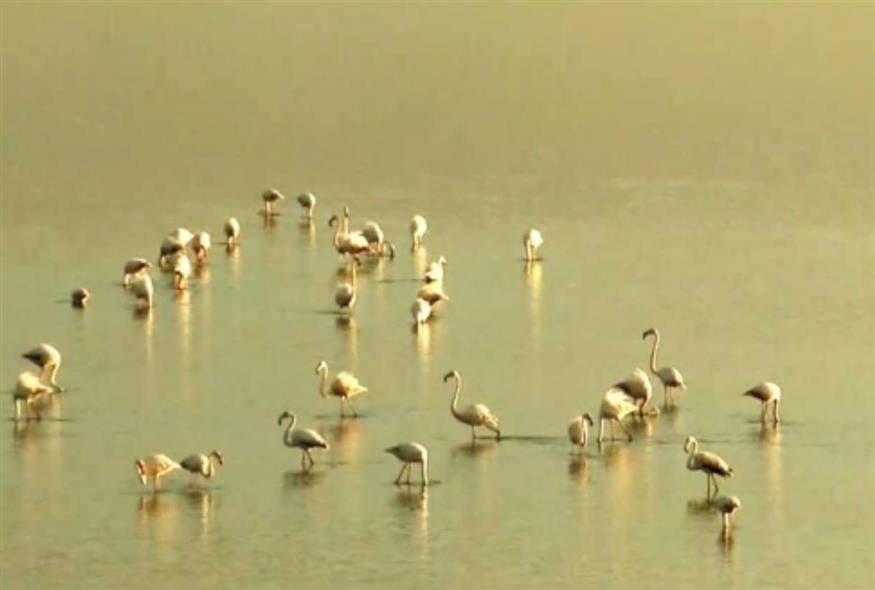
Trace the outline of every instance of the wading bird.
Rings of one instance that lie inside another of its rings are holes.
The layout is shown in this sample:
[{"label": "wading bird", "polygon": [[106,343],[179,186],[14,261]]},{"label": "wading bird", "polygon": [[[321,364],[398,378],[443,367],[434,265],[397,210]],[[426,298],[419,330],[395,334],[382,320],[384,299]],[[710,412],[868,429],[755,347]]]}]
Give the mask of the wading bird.
[{"label": "wading bird", "polygon": [[736,496],[721,496],[719,497],[715,497],[713,504],[722,516],[722,531],[724,535],[729,536],[731,529],[731,522],[730,517],[738,510],[742,508],[741,500]]},{"label": "wading bird", "polygon": [[53,393],[53,389],[42,383],[39,377],[29,372],[23,372],[18,377],[15,389],[13,391],[13,397],[15,408],[16,419],[20,419],[22,414],[21,407],[23,403],[26,410],[26,419],[33,417],[38,420],[41,419],[41,415],[36,405],[42,396]]},{"label": "wading bird", "polygon": [[147,271],[152,267],[152,263],[143,258],[132,258],[126,262],[124,266],[123,283],[124,286],[128,286],[132,277],[140,273]]},{"label": "wading bird", "polygon": [[90,297],[90,293],[87,289],[83,288],[78,288],[73,290],[71,294],[71,303],[73,307],[79,308],[83,308],[87,307]]},{"label": "wading bird", "polygon": [[191,243],[193,252],[197,263],[203,263],[207,256],[208,251],[211,247],[211,237],[209,233],[201,231],[195,234]]},{"label": "wading bird", "polygon": [[571,443],[576,446],[578,451],[586,447],[589,437],[589,429],[595,425],[591,415],[585,412],[582,416],[578,416],[571,420],[568,426],[568,436]]},{"label": "wading bird", "polygon": [[136,276],[130,286],[131,292],[140,303],[147,309],[151,309],[153,304],[154,288],[153,282],[150,276],[146,274],[143,274]]},{"label": "wading bird", "polygon": [[651,328],[644,332],[641,339],[644,340],[649,336],[654,336],[653,346],[650,358],[650,370],[660,381],[664,388],[664,405],[667,406],[674,401],[670,394],[670,389],[676,387],[680,388],[683,392],[687,388],[682,375],[678,369],[670,366],[659,368],[656,367],[656,361],[657,353],[661,338],[659,331],[655,328]]},{"label": "wading bird", "polygon": [[297,200],[298,204],[304,209],[304,216],[308,219],[312,219],[314,210],[316,203],[316,196],[312,193],[306,192],[298,195]]},{"label": "wading bird", "polygon": [[539,230],[532,228],[525,233],[523,237],[523,242],[525,250],[525,261],[530,262],[536,260],[537,250],[543,243],[543,238]]},{"label": "wading bird", "polygon": [[339,254],[348,254],[357,260],[358,254],[369,254],[374,252],[366,237],[360,232],[350,232],[343,228],[348,224],[348,220],[345,215],[345,221],[340,224],[337,215],[333,215],[329,220],[329,227],[334,229],[334,234],[332,240],[333,245]]},{"label": "wading bird", "polygon": [[237,246],[239,240],[241,229],[239,221],[235,217],[230,217],[225,221],[224,228],[224,232],[226,239],[226,245],[229,250]]},{"label": "wading bird", "polygon": [[447,259],[441,255],[437,260],[429,264],[424,274],[424,279],[426,283],[435,282],[442,282],[444,277],[445,271],[444,267],[447,263]]},{"label": "wading bird", "polygon": [[432,305],[427,300],[417,297],[412,305],[410,310],[414,320],[417,331],[425,322],[429,320],[432,314]]},{"label": "wading bird", "polygon": [[406,483],[410,483],[411,464],[415,463],[419,463],[421,467],[421,485],[424,486],[428,485],[428,452],[424,446],[415,442],[408,442],[395,445],[384,450],[391,454],[404,463],[397,477],[394,481],[395,485],[399,485],[403,474],[407,469],[407,476]]},{"label": "wading bird", "polygon": [[350,314],[357,300],[357,290],[356,267],[361,263],[355,258],[350,266],[350,273],[351,277],[349,282],[345,281],[338,285],[335,294],[335,301],[341,311]]},{"label": "wading bird", "polygon": [[172,261],[180,254],[184,254],[186,245],[175,237],[167,237],[161,243],[158,263],[161,270],[166,271],[172,269]]},{"label": "wading bird", "polygon": [[285,199],[285,196],[275,189],[268,189],[262,193],[262,199],[264,203],[264,216],[270,216],[274,215],[273,208],[274,203]]},{"label": "wading bird", "polygon": [[285,410],[279,417],[277,422],[280,426],[285,419],[289,419],[289,424],[284,434],[283,439],[284,444],[291,448],[298,448],[302,450],[302,458],[301,467],[304,472],[314,465],[314,461],[309,450],[316,448],[329,449],[329,445],[321,435],[312,429],[295,429],[297,419],[295,414]]},{"label": "wading bird", "polygon": [[599,413],[600,420],[599,427],[598,442],[601,443],[604,439],[604,426],[606,421],[610,422],[611,434],[611,440],[615,440],[613,425],[615,421],[626,435],[629,441],[633,440],[631,435],[623,425],[622,420],[629,415],[639,410],[634,402],[633,398],[629,397],[624,391],[615,387],[611,387],[605,394],[600,406]]},{"label": "wading bird", "polygon": [[155,454],[144,458],[135,460],[135,467],[142,485],[147,488],[148,481],[152,480],[153,490],[160,490],[160,479],[175,470],[181,469],[181,466],[164,454]]},{"label": "wading bird", "polygon": [[698,451],[698,441],[692,436],[688,436],[684,445],[684,451],[689,454],[686,465],[687,469],[693,471],[701,471],[705,473],[707,478],[707,497],[710,502],[712,497],[711,490],[711,485],[712,479],[714,484],[714,496],[719,490],[715,475],[725,478],[733,477],[733,469],[720,457],[712,453]]},{"label": "wading bird", "polygon": [[168,237],[176,240],[183,244],[184,247],[190,243],[194,237],[194,233],[186,228],[178,228],[171,232]]},{"label": "wading bird", "polygon": [[56,379],[62,360],[60,352],[54,347],[45,343],[41,343],[30,350],[22,354],[22,357],[30,361],[36,365],[41,369],[40,379],[45,383],[48,377],[48,383],[53,387],[55,391],[63,391],[63,388],[57,384]]},{"label": "wading bird", "polygon": [[320,385],[319,392],[322,397],[327,399],[330,394],[340,398],[340,415],[343,416],[343,405],[345,401],[352,409],[354,417],[358,417],[357,410],[350,399],[368,391],[368,389],[360,384],[358,380],[352,373],[345,371],[338,373],[330,380],[327,363],[323,360],[318,363],[315,370],[316,374],[320,376]]},{"label": "wading bird", "polygon": [[442,281],[424,283],[417,293],[417,298],[425,300],[432,306],[442,301],[450,301],[444,290]]},{"label": "wading bird", "polygon": [[414,251],[421,246],[425,234],[426,234],[428,227],[426,220],[423,216],[416,214],[411,220],[409,226],[412,242],[411,251]]},{"label": "wading bird", "polygon": [[631,375],[622,381],[615,384],[612,387],[620,390],[638,403],[639,415],[643,416],[646,405],[650,402],[653,392],[652,385],[648,376],[641,368],[635,368]]},{"label": "wading bird", "polygon": [[219,466],[224,464],[224,458],[220,450],[213,450],[208,455],[202,454],[193,454],[186,457],[179,462],[180,466],[191,473],[191,483],[193,484],[197,476],[199,475],[206,479],[211,479],[217,471],[216,462]]},{"label": "wading bird", "polygon": [[761,414],[761,422],[766,423],[767,408],[770,403],[773,404],[773,419],[775,424],[780,423],[780,406],[782,394],[780,387],[776,384],[771,382],[763,382],[744,392],[743,396],[747,396],[752,397],[760,401],[762,409]]},{"label": "wading bird", "polygon": [[499,418],[484,405],[479,403],[469,405],[460,409],[457,406],[462,386],[462,380],[458,371],[453,370],[447,373],[444,377],[444,382],[446,382],[451,378],[455,379],[454,392],[450,409],[453,416],[459,421],[471,427],[472,443],[476,438],[475,428],[479,426],[496,433],[496,440],[500,440],[501,434],[499,427]]}]

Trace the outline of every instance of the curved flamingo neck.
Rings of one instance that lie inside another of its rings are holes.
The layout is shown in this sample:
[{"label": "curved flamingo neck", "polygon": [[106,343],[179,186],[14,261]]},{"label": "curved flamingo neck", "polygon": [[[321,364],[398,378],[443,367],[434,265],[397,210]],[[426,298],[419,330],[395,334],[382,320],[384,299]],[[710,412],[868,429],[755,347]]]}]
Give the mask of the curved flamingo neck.
[{"label": "curved flamingo neck", "polygon": [[654,338],[653,345],[650,360],[650,368],[652,373],[655,374],[657,373],[656,361],[658,348],[660,343],[660,337],[657,331],[653,333]]},{"label": "curved flamingo neck", "polygon": [[327,367],[320,368],[320,386],[319,391],[320,395],[324,398],[328,398],[328,371]]},{"label": "curved flamingo neck", "polygon": [[451,407],[451,411],[454,415],[458,415],[457,405],[461,390],[462,384],[460,376],[454,376],[455,381],[454,394],[452,400]]},{"label": "curved flamingo neck", "polygon": [[292,436],[292,432],[296,424],[296,416],[290,416],[290,421],[284,435],[284,443],[288,446],[293,446]]}]

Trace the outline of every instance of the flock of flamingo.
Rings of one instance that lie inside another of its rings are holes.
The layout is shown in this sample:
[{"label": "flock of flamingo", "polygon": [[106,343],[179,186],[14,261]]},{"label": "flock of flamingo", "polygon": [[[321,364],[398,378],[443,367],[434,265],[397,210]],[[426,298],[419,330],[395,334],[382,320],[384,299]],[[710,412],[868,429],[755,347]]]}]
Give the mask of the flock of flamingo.
[{"label": "flock of flamingo", "polygon": [[[377,223],[369,220],[361,231],[350,230],[350,209],[344,208],[342,220],[335,215],[329,219],[329,227],[333,229],[332,244],[340,255],[349,258],[349,280],[339,284],[335,293],[335,303],[344,315],[352,313],[357,297],[356,267],[360,265],[362,256],[395,257],[395,248]],[[40,407],[63,389],[56,380],[61,364],[61,353],[53,345],[41,344],[21,355],[41,369],[39,375],[26,371],[19,375],[13,395],[17,420],[40,420]],[[614,441],[614,424],[618,425],[630,442],[633,438],[622,422],[628,416],[660,415],[658,408],[648,407],[654,392],[650,379],[644,370],[636,368],[629,376],[610,387],[604,395],[598,411],[599,426],[597,440],[600,445],[605,438],[605,424],[610,425],[610,440]],[[173,288],[185,290],[194,265],[204,264],[212,244],[210,234],[178,228],[162,241],[157,266],[171,275]],[[742,506],[737,496],[718,496],[717,476],[730,479],[734,471],[725,460],[713,453],[700,451],[697,439],[689,435],[684,444],[687,470],[704,472],[707,482],[707,503],[722,515],[723,533],[730,534],[730,517]],[[225,460],[220,450],[204,454],[196,453],[177,461],[164,454],[155,454],[135,460],[136,472],[143,486],[159,490],[161,478],[176,470],[190,471],[193,485],[198,476],[211,480]],[[447,260],[442,255],[427,267],[411,310],[416,330],[431,318],[434,306],[449,300],[443,285]],[[444,376],[444,382],[453,381],[453,394],[450,410],[456,420],[471,428],[472,444],[478,427],[493,432],[496,440],[502,439],[498,416],[481,402],[459,407],[463,377],[454,369]],[[331,377],[326,361],[320,361],[314,370],[319,377],[319,394],[325,398],[332,396],[339,399],[341,417],[347,405],[355,418],[359,416],[352,399],[368,391],[351,372],[341,371]],[[301,469],[307,471],[315,464],[311,450],[329,448],[328,442],[315,430],[298,427],[297,415],[285,410],[278,418],[279,426],[288,421],[282,440],[287,447],[301,449]],[[132,258],[123,265],[123,282],[145,314],[151,311],[155,291],[150,272],[152,265],[146,258]],[[421,486],[428,486],[428,450],[421,444],[411,440],[384,449],[403,463],[394,484],[410,483],[412,464],[419,464]],[[642,339],[653,338],[649,365],[650,371],[663,386],[665,407],[675,404],[673,389],[687,389],[682,373],[673,366],[657,367],[657,357],[661,336],[656,328],[643,332]],[[772,382],[762,382],[743,393],[761,402],[761,421],[766,423],[768,407],[772,405],[772,418],[775,424],[780,422],[781,388]],[[569,439],[578,451],[586,448],[594,421],[589,413],[571,419],[567,430]],[[544,240],[538,229],[530,229],[523,237],[526,262],[537,260],[537,252]],[[409,226],[413,252],[421,246],[428,228],[425,217],[414,215]],[[239,246],[241,227],[238,219],[230,218],[224,224],[225,246],[229,253]],[[262,194],[265,219],[279,214],[274,209],[286,197],[272,188]],[[312,193],[302,193],[297,199],[311,223],[317,199]],[[79,288],[71,293],[71,305],[80,308],[88,307],[90,295],[87,289]],[[190,248],[194,261],[186,254]]]}]

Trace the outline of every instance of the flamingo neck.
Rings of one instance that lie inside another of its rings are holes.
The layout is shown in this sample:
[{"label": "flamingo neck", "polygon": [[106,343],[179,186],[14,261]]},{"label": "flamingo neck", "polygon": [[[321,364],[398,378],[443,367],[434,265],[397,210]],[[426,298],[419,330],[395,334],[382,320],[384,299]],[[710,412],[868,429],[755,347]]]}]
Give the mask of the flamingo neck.
[{"label": "flamingo neck", "polygon": [[695,457],[698,447],[698,443],[696,440],[692,440],[687,447],[688,457],[687,464],[687,468],[691,470],[695,470]]},{"label": "flamingo neck", "polygon": [[598,440],[601,441],[603,440],[605,425],[605,419],[604,417],[600,417],[599,424],[599,429]]},{"label": "flamingo neck", "polygon": [[453,396],[451,406],[451,411],[454,415],[458,415],[457,404],[461,389],[462,384],[461,381],[461,377],[457,376],[456,375],[455,380],[454,394]]},{"label": "flamingo neck", "polygon": [[324,398],[328,398],[328,372],[327,368],[322,368],[320,371],[320,386],[319,391],[320,395]]},{"label": "flamingo neck", "polygon": [[650,368],[652,373],[655,374],[657,373],[656,362],[657,353],[660,342],[660,336],[655,333],[654,338],[653,346],[650,359]]},{"label": "flamingo neck", "polygon": [[352,267],[351,284],[353,291],[354,292],[355,292],[357,284],[357,278],[356,263],[353,261]]},{"label": "flamingo neck", "polygon": [[293,446],[292,433],[294,428],[296,424],[296,416],[291,416],[289,424],[284,435],[284,441],[285,445],[291,447]]}]

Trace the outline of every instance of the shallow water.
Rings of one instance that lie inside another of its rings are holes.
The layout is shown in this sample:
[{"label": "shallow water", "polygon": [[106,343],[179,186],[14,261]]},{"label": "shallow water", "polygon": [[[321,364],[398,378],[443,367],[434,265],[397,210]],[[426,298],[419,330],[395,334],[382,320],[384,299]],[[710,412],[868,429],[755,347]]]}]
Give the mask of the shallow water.
[{"label": "shallow water", "polygon": [[[59,379],[66,387],[41,423],[7,422],[0,443],[0,566],[4,588],[191,585],[331,587],[580,586],[866,588],[874,527],[871,506],[875,373],[872,369],[875,247],[873,193],[872,6],[512,6],[297,6],[276,3],[259,6],[2,4],[2,218],[0,222],[0,375],[8,390],[26,365],[19,352],[45,340],[65,353]],[[571,455],[564,427],[580,411],[595,413],[605,388],[649,360],[641,333],[653,325],[663,333],[660,363],[679,366],[689,385],[676,410],[631,426],[636,440],[588,448],[585,460]],[[154,313],[141,318],[119,284],[124,259],[155,255],[162,236],[179,225],[218,233],[229,214],[243,223],[243,244],[232,256],[217,247],[187,293],[175,294],[159,272]],[[397,259],[364,264],[355,318],[345,323],[333,312],[338,265],[326,221],[349,204],[355,225],[377,218],[400,247]],[[690,434],[729,461],[737,475],[720,486],[744,502],[730,543],[722,540],[718,516],[703,508],[705,478],[684,469],[683,439]],[[170,476],[157,496],[139,488],[131,461],[154,451],[178,456],[220,447],[228,460],[215,479],[193,490],[184,476]],[[507,440],[469,442],[469,431],[448,414],[452,390],[441,378],[454,367],[464,376],[462,400],[486,402],[500,417]],[[409,309],[424,264],[445,254],[450,302],[419,336],[411,331]],[[319,398],[314,366],[320,360],[355,371],[370,391],[356,401],[362,418],[339,420],[336,401]],[[301,474],[299,453],[283,447],[276,416],[288,408],[332,443],[310,474]],[[404,440],[418,440],[430,448],[432,487],[393,487],[399,464],[381,449]],[[258,214],[260,191],[266,187],[318,193],[314,227],[302,226],[294,201],[268,226]],[[780,383],[786,395],[780,429],[760,427],[757,404],[739,394],[766,378]],[[540,264],[524,265],[520,237],[533,224],[546,236]],[[430,220],[425,248],[414,256],[407,249],[406,223],[415,212]],[[62,301],[78,285],[92,290],[93,306],[78,312]],[[2,397],[0,415],[13,415],[10,396]]]}]

